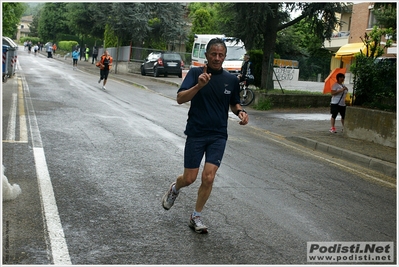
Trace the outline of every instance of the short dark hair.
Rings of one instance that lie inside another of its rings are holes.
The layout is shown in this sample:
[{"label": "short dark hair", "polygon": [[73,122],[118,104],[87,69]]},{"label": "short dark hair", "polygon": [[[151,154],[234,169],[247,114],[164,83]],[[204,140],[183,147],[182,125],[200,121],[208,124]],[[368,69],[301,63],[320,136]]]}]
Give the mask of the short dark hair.
[{"label": "short dark hair", "polygon": [[222,39],[218,38],[214,38],[212,39],[208,42],[206,49],[206,53],[207,52],[210,50],[211,46],[218,44],[222,44],[224,47],[227,54],[227,47],[225,43]]},{"label": "short dark hair", "polygon": [[336,76],[336,78],[337,80],[342,77],[343,78],[345,78],[345,75],[342,73],[338,73]]}]

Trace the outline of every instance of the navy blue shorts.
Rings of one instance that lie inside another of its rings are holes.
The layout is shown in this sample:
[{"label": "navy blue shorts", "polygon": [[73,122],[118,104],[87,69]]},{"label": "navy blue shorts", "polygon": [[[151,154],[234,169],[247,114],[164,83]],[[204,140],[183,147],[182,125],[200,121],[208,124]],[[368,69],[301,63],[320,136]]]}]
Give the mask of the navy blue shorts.
[{"label": "navy blue shorts", "polygon": [[330,104],[330,113],[332,114],[332,118],[336,119],[336,118],[339,112],[339,115],[340,113],[342,119],[345,119],[346,110],[346,106],[342,106],[335,104]]},{"label": "navy blue shorts", "polygon": [[187,137],[185,146],[184,155],[184,168],[194,169],[199,168],[202,159],[205,153],[205,162],[213,164],[219,167],[221,163],[224,153],[227,141],[225,137],[217,136],[206,136],[202,137]]}]

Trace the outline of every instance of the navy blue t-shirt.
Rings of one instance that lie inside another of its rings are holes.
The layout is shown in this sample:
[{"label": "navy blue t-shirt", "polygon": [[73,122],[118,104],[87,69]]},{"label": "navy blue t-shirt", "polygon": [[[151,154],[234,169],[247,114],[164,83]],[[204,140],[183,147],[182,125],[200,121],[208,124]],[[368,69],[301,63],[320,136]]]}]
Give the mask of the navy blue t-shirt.
[{"label": "navy blue t-shirt", "polygon": [[[227,139],[227,126],[228,114],[230,105],[235,105],[240,102],[239,91],[239,82],[236,76],[224,70],[217,71],[211,70],[208,66],[208,73],[212,73],[211,78],[207,85],[198,91],[191,101],[185,132],[186,136],[195,137],[203,136],[208,134],[221,135]],[[203,67],[190,68],[178,92],[189,89],[198,83],[198,78],[203,72]]]}]

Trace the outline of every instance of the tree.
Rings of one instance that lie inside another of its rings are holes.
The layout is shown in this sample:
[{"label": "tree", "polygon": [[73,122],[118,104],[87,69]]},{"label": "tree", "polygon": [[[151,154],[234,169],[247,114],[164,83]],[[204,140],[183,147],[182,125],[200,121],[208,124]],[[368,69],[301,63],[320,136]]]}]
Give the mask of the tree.
[{"label": "tree", "polygon": [[186,51],[191,52],[192,50],[192,45],[194,41],[194,34],[219,34],[218,29],[215,18],[217,17],[217,8],[214,8],[218,5],[216,4],[200,2],[193,2],[188,5],[189,14],[189,18],[192,24],[186,47]]},{"label": "tree", "polygon": [[180,39],[185,41],[187,34],[185,30],[185,25],[186,23],[184,19],[185,16],[184,11],[184,6],[180,3],[153,3],[152,14],[153,18],[159,19],[160,23],[160,28],[159,35],[164,39],[166,43],[173,43],[176,39]]},{"label": "tree", "polygon": [[91,15],[91,11],[89,7],[91,4],[86,2],[86,3],[75,2],[73,3],[67,3],[66,8],[67,12],[65,15],[67,25],[71,31],[73,33],[85,36],[91,34],[96,23],[94,19]]},{"label": "tree", "polygon": [[311,24],[303,20],[292,26],[278,32],[276,43],[276,54],[281,58],[286,59],[297,60],[299,63],[299,80],[310,80],[315,81],[320,73],[322,77],[326,77],[330,74],[331,53],[327,50],[323,48],[324,41],[322,40],[311,32]]},{"label": "tree", "polygon": [[[386,99],[396,100],[396,57],[393,62],[388,60],[380,60],[376,59],[384,54],[384,50],[392,44],[392,40],[387,40],[384,46],[381,42],[382,37],[388,35],[393,35],[393,28],[384,29],[378,28],[375,25],[370,33],[365,33],[364,37],[361,38],[366,47],[366,53],[361,53],[355,57],[355,63],[351,67],[351,71],[355,77],[354,81],[355,99],[355,105],[368,106],[374,108],[376,107],[381,108]],[[392,101],[393,103],[397,101]]]},{"label": "tree", "polygon": [[57,34],[60,33],[69,34],[70,32],[69,28],[68,28],[66,15],[67,11],[66,7],[67,3],[57,2],[50,3],[45,3],[43,9],[41,10],[38,27],[38,31],[39,37],[43,40],[47,41],[56,42],[57,40]]},{"label": "tree", "polygon": [[201,8],[201,9],[196,10],[194,14],[193,15],[192,29],[191,30],[193,34],[218,34],[215,27],[214,22],[209,11],[205,9]]},{"label": "tree", "polygon": [[41,10],[38,10],[36,14],[32,16],[33,19],[31,24],[30,25],[29,29],[30,31],[30,36],[34,36],[37,37],[39,36],[38,29],[39,22]]},{"label": "tree", "polygon": [[[251,49],[255,47],[260,46],[263,52],[262,68],[261,83],[261,87],[267,89],[273,89],[272,71],[273,69],[273,59],[276,48],[277,33],[299,22],[303,19],[311,25],[310,31],[322,40],[329,39],[335,26],[339,23],[334,12],[340,12],[344,6],[340,3],[303,3],[299,2],[293,3],[271,2],[273,3],[225,3],[220,5],[219,12],[224,31],[244,41],[247,49]],[[298,10],[302,13],[296,18],[290,21],[290,11]]]},{"label": "tree", "polygon": [[391,28],[396,31],[397,25],[397,11],[396,6],[397,6],[396,2],[388,3],[381,3],[377,2],[375,3],[374,4],[374,12],[373,10],[376,19],[382,28]]},{"label": "tree", "polygon": [[3,36],[8,36],[13,38],[16,34],[18,25],[21,19],[22,15],[27,7],[25,3],[9,2],[3,2],[2,5],[2,31]]}]

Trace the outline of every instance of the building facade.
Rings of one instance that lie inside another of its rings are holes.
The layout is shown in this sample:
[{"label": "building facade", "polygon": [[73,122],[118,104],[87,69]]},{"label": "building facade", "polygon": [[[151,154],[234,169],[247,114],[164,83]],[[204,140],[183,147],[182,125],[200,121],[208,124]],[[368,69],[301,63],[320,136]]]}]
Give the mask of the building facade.
[{"label": "building facade", "polygon": [[[356,2],[352,4],[351,12],[345,13],[337,14],[341,22],[341,26],[336,31],[337,35],[332,37],[330,41],[326,40],[324,44],[324,48],[330,50],[333,54],[331,61],[331,70],[338,68],[346,68],[347,76],[349,78],[349,82],[352,82],[353,78],[350,72],[350,66],[354,60],[354,55],[361,50],[364,52],[366,48],[362,41],[366,33],[370,33],[374,26],[378,26],[373,12],[374,8],[374,2]],[[391,48],[387,48],[385,51],[384,57],[396,57],[397,51],[396,43]],[[383,38],[380,44],[384,45],[386,40]],[[345,25],[348,25],[347,31],[346,31]]]},{"label": "building facade", "polygon": [[33,21],[33,16],[25,16],[21,18],[20,24],[18,27],[16,39],[19,41],[21,37],[28,37],[30,32],[30,25]]}]

